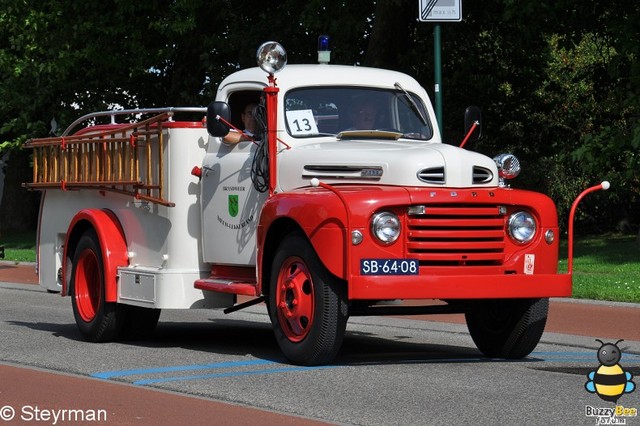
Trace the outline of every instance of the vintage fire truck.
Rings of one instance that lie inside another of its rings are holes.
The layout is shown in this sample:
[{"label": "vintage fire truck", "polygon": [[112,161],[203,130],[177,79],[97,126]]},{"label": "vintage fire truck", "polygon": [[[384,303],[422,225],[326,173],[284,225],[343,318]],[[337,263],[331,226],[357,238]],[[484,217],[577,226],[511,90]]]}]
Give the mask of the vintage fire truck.
[{"label": "vintage fire truck", "polygon": [[[264,301],[280,348],[290,362],[309,366],[331,362],[341,347],[349,316],[443,313],[464,313],[470,334],[480,351],[490,357],[519,358],[530,354],[541,338],[547,317],[549,297],[572,295],[571,256],[568,274],[558,274],[559,231],[555,204],[545,195],[511,188],[508,181],[520,171],[517,159],[508,153],[492,158],[442,142],[431,103],[425,90],[410,76],[387,70],[328,64],[328,51],[319,51],[320,64],[286,66],[286,53],[279,43],[267,42],[258,49],[258,67],[239,71],[222,80],[214,101],[206,108],[165,108],[99,112],[79,118],[59,137],[30,140],[25,146],[33,149],[33,180],[24,186],[43,191],[39,223],[37,265],[41,287],[71,297],[75,321],[85,339],[95,342],[143,338],[153,332],[162,309],[220,308],[229,313]],[[255,103],[254,115],[260,130],[253,136],[239,129],[244,106]],[[481,127],[479,111],[470,107],[466,115],[467,140],[477,138]],[[227,143],[228,132],[241,132],[247,141]],[[609,187],[606,181],[581,193],[571,210],[586,193]]]}]

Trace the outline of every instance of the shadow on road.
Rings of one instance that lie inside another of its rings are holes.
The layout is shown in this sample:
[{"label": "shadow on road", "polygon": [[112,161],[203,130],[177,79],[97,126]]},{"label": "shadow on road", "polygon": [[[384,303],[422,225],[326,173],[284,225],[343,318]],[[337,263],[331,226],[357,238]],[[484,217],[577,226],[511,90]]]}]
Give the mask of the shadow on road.
[{"label": "shadow on road", "polygon": [[[178,348],[209,353],[237,356],[247,356],[279,363],[288,363],[278,347],[269,323],[245,320],[212,318],[204,322],[183,322],[161,321],[149,339],[134,341],[121,341],[114,343],[154,349]],[[391,338],[353,330],[347,330],[341,350],[332,365],[346,366],[388,364],[477,363],[507,362],[505,360],[486,358],[474,347],[459,346],[430,343],[411,342],[409,336],[396,336]],[[39,322],[9,321],[13,325],[48,332],[55,336],[79,342],[83,340],[75,324],[52,324]],[[523,360],[507,361],[512,362],[538,363],[545,360],[528,356]],[[106,346],[111,343],[99,343]]]}]

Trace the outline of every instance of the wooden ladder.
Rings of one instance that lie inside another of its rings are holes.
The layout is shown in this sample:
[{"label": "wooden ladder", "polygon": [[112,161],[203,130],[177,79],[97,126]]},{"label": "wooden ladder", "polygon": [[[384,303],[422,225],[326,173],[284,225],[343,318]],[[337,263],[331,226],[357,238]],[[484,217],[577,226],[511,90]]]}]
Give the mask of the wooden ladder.
[{"label": "wooden ladder", "polygon": [[165,198],[164,177],[164,135],[162,123],[172,116],[173,112],[164,112],[148,119],[132,124],[117,124],[96,126],[94,131],[89,127],[74,135],[59,137],[32,139],[25,143],[24,147],[33,149],[33,182],[22,184],[29,189],[56,189],[67,190],[90,189],[115,192],[130,195],[136,198],[171,207],[176,205]]}]

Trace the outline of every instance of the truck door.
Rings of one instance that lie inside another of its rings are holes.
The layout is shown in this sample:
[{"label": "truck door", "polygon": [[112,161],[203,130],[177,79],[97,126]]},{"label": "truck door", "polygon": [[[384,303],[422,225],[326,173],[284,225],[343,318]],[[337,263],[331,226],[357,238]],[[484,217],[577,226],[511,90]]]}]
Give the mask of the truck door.
[{"label": "truck door", "polygon": [[[237,265],[256,265],[256,234],[260,210],[267,197],[267,193],[260,193],[254,188],[251,178],[251,168],[257,145],[251,141],[242,141],[234,145],[226,144],[222,138],[210,137],[203,165],[201,185],[201,196],[203,244],[203,261],[210,263]],[[228,99],[232,114],[232,124],[243,130],[240,115],[246,105],[259,101],[261,91],[245,91],[231,92]]]}]

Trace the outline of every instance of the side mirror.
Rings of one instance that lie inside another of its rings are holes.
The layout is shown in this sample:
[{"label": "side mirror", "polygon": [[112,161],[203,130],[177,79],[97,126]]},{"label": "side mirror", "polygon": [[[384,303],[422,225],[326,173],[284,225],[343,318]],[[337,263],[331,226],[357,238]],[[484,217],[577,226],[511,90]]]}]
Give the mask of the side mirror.
[{"label": "side mirror", "polygon": [[207,130],[210,135],[216,137],[225,137],[229,132],[230,128],[225,122],[219,119],[220,117],[228,122],[231,118],[230,106],[225,102],[219,101],[215,101],[210,103],[207,109]]},{"label": "side mirror", "polygon": [[[476,106],[470,106],[466,108],[464,118],[464,131],[465,135],[467,135],[466,139],[470,138],[474,141],[478,140],[482,135],[482,116],[480,108]],[[471,134],[470,131],[474,128]]]}]

